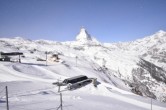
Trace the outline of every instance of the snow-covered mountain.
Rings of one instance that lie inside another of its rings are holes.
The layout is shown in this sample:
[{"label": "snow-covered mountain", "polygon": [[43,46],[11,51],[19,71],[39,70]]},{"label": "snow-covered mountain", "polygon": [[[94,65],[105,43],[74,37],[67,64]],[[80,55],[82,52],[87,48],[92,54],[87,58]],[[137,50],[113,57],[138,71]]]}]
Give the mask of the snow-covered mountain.
[{"label": "snow-covered mountain", "polygon": [[92,41],[92,39],[90,35],[86,30],[86,29],[82,27],[80,30],[80,33],[76,36],[76,40],[79,41],[84,42],[88,41]]},{"label": "snow-covered mountain", "polygon": [[[0,80],[2,89],[5,84],[9,85],[12,91],[17,92],[16,90],[25,85],[30,87],[20,91],[27,94],[27,96],[34,93],[30,90],[33,88],[37,97],[43,98],[45,93],[49,95],[49,99],[41,99],[45,101],[43,102],[49,101],[53,103],[51,98],[54,94],[52,87],[50,83],[70,77],[83,74],[89,77],[93,77],[97,78],[100,83],[97,89],[90,85],[87,86],[75,91],[69,91],[65,92],[66,96],[65,99],[69,101],[71,99],[71,103],[68,102],[68,105],[76,103],[78,104],[83,103],[81,107],[77,107],[74,109],[82,109],[87,103],[92,104],[99,103],[103,108],[91,107],[94,109],[109,109],[111,108],[119,110],[125,108],[129,110],[138,109],[138,110],[147,109],[151,106],[147,104],[149,103],[145,97],[150,97],[154,99],[162,102],[166,102],[166,69],[165,71],[166,63],[166,32],[162,31],[157,32],[153,35],[132,42],[116,43],[102,43],[98,41],[87,32],[85,28],[81,28],[80,33],[76,37],[76,41],[58,42],[54,41],[42,40],[30,40],[19,37],[13,38],[0,38],[0,52],[23,52],[22,63],[0,62]],[[26,102],[23,101],[27,98],[26,96],[22,97],[20,94],[15,96],[11,94],[11,103],[18,103],[19,106],[19,100],[25,107]],[[159,110],[163,110],[166,108],[165,104],[154,101],[154,109]],[[54,54],[59,54],[60,62],[54,62],[51,58]],[[40,59],[45,60],[46,54],[45,55],[46,50],[48,54],[48,59],[47,66],[45,66],[45,62],[37,60]],[[144,98],[134,95],[133,93],[144,96]],[[91,105],[87,105],[86,109],[90,110]],[[33,96],[32,100],[40,100]],[[122,103],[116,107],[112,107],[119,103]],[[17,57],[13,57],[12,56],[13,60],[17,60]],[[3,103],[3,109],[5,109],[5,105]],[[44,90],[40,90],[41,88],[45,88]],[[29,95],[27,91],[31,91]],[[0,105],[1,103],[1,97],[0,99]],[[106,103],[102,105],[101,103]],[[18,87],[15,85],[19,85]],[[73,100],[77,100],[76,102]],[[131,101],[130,103],[127,101]]]},{"label": "snow-covered mountain", "polygon": [[100,43],[100,42],[96,40],[98,39],[96,39],[90,35],[84,27],[83,26],[80,30],[79,34],[76,36],[76,41],[71,43],[73,44],[72,45],[76,44],[74,45],[80,45],[78,46],[83,45],[99,45]]}]

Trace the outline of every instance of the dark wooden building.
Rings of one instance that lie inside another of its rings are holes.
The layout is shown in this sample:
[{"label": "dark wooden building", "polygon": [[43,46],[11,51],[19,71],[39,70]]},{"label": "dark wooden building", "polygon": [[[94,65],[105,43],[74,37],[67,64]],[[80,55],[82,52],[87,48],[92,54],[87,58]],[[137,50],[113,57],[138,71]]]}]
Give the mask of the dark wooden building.
[{"label": "dark wooden building", "polygon": [[24,54],[20,52],[10,52],[8,53],[0,52],[0,61],[10,61],[10,56],[19,56],[19,61],[21,64],[21,57],[20,56]]}]

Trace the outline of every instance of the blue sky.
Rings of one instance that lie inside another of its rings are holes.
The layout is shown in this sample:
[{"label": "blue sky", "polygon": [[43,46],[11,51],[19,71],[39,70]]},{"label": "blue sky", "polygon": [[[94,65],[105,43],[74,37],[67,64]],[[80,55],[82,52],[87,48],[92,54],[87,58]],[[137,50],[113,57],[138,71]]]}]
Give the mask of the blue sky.
[{"label": "blue sky", "polygon": [[132,41],[139,38],[143,38],[145,36],[150,35],[160,30],[166,31],[166,0],[0,0],[0,37],[14,37],[18,36],[34,40],[39,39],[43,39],[59,41],[70,41],[75,40],[76,35],[78,34],[81,27],[84,26],[90,34],[100,41],[105,42]]}]

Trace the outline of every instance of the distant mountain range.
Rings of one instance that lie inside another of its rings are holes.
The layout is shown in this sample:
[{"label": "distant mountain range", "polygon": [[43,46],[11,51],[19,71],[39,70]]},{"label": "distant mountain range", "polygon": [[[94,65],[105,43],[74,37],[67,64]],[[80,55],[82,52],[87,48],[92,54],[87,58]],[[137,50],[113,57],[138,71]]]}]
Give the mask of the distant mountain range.
[{"label": "distant mountain range", "polygon": [[[10,38],[0,38],[0,51],[5,52],[11,52],[15,51],[19,52],[23,52],[26,57],[30,59],[45,58],[45,52],[47,51],[49,55],[54,54],[61,55],[67,57],[77,57],[100,66],[100,70],[96,69],[94,66],[92,68],[111,76],[112,75],[122,80],[123,80],[124,84],[130,88],[132,92],[143,96],[147,96],[161,101],[166,102],[166,44],[166,31],[160,31],[150,36],[145,37],[145,38],[130,42],[114,43],[102,43],[98,41],[87,32],[85,28],[81,28],[80,33],[76,37],[76,41],[58,42],[54,41],[42,40],[34,40],[36,41],[20,38],[22,37]],[[113,83],[118,87],[124,89],[120,85]]]}]

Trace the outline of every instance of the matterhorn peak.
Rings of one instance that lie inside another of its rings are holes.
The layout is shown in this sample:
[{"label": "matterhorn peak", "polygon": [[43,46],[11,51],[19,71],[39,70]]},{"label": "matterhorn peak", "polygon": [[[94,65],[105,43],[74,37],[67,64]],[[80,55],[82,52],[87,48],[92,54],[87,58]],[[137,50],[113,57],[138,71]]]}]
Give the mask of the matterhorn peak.
[{"label": "matterhorn peak", "polygon": [[84,27],[81,27],[79,34],[76,36],[76,41],[77,39],[76,44],[77,44],[81,45],[79,44],[83,45],[81,44],[86,45],[100,45],[100,42],[96,41],[98,40],[93,37],[91,37],[91,36],[86,30]]},{"label": "matterhorn peak", "polygon": [[89,33],[88,35],[88,33],[84,27],[83,26],[80,30],[79,34],[76,36],[76,40],[79,41],[84,42],[93,40],[92,39],[90,35]]}]

